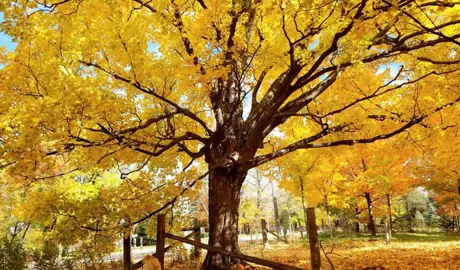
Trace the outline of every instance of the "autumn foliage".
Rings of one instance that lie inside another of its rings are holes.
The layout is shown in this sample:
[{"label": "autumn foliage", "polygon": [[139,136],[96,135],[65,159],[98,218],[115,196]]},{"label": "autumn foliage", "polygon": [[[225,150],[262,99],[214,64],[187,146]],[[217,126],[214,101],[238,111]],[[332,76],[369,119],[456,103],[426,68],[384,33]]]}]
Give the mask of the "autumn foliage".
[{"label": "autumn foliage", "polygon": [[[301,202],[301,208],[312,206],[323,209],[330,228],[338,211],[356,224],[366,222],[374,236],[376,219],[388,218],[391,225],[403,216],[413,230],[413,217],[422,215],[422,208],[409,205],[394,208],[392,204],[414,190],[427,193],[440,204],[438,212],[458,220],[459,187],[458,158],[458,137],[460,49],[460,5],[457,1],[339,0],[335,1],[187,0],[104,0],[0,1],[1,29],[15,44],[15,50],[2,49],[0,56],[0,141],[1,195],[7,201],[5,218],[25,230],[32,224],[60,243],[97,249],[95,259],[114,249],[113,237],[130,236],[138,225],[154,228],[153,216],[166,212],[170,221],[168,229],[175,231],[194,223],[187,217],[192,214],[208,221],[209,245],[239,253],[238,239],[240,208],[246,181],[257,167],[272,182],[290,192],[279,215],[292,228],[292,204]],[[244,262],[209,252],[203,263],[203,269],[227,268]],[[245,224],[261,216],[246,209]],[[302,227],[302,214],[297,214],[297,227]],[[206,218],[196,214],[199,208],[205,212]]]}]

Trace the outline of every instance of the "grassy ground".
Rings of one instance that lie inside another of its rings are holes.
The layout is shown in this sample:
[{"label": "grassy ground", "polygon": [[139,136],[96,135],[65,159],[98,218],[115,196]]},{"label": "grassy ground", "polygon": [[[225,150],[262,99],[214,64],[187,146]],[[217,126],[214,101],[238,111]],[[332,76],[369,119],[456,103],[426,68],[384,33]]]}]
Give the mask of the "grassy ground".
[{"label": "grassy ground", "polygon": [[[348,269],[364,269],[378,266],[387,269],[424,269],[429,270],[460,269],[460,235],[456,234],[432,233],[399,233],[393,235],[390,245],[386,245],[384,235],[378,235],[375,240],[370,240],[369,235],[337,235],[333,237],[324,234],[320,235],[321,243],[324,249],[322,253],[322,261],[323,269],[333,269],[324,255],[325,251],[336,270]],[[246,243],[241,246],[242,253],[310,270],[310,257],[308,243],[305,239],[297,239],[288,244],[271,241],[268,248],[264,249],[260,243]],[[188,261],[180,264],[172,265],[170,269],[199,269],[200,261]]]}]

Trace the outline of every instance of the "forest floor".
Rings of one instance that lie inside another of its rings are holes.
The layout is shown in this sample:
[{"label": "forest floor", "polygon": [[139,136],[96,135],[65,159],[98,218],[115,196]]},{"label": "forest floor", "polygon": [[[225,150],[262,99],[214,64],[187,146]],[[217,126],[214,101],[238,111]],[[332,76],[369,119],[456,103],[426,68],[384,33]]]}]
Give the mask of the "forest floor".
[{"label": "forest floor", "polygon": [[[428,270],[449,269],[460,269],[460,234],[432,233],[398,233],[393,236],[388,246],[385,241],[384,235],[378,235],[376,239],[371,241],[368,235],[339,235],[332,238],[326,235],[320,235],[323,250],[321,255],[322,269],[334,269],[338,270],[347,269],[354,270],[375,267],[379,269],[424,269]],[[307,239],[297,239],[288,244],[276,241],[270,241],[268,248],[264,249],[261,243],[248,243],[240,244],[241,251],[245,254],[262,258],[305,269],[310,269],[310,256]],[[199,269],[200,261],[187,261],[182,263],[172,265],[167,269]],[[330,260],[333,266],[327,260],[325,253]],[[266,269],[261,267],[256,269]]]}]

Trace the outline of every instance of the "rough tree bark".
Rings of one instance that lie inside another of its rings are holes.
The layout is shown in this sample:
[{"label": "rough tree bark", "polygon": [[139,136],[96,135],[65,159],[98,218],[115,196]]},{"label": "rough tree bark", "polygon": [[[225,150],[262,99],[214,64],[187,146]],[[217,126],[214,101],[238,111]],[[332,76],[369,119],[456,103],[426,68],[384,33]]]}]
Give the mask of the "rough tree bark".
[{"label": "rough tree bark", "polygon": [[[241,186],[247,174],[247,170],[226,170],[222,168],[212,169],[209,178],[209,245],[225,250],[239,253],[238,238],[237,232],[238,228],[238,211],[240,199],[240,194]],[[202,269],[226,269],[236,263],[242,263],[238,260],[210,252],[208,252],[202,267]]]},{"label": "rough tree bark", "polygon": [[369,217],[369,221],[368,225],[369,231],[370,231],[372,236],[375,237],[376,235],[376,230],[373,213],[373,202],[371,196],[372,195],[368,192],[365,192],[365,196],[368,208]]},{"label": "rough tree bark", "polygon": [[132,270],[132,266],[131,249],[131,235],[126,236],[128,237],[123,237],[123,262],[124,270]]}]

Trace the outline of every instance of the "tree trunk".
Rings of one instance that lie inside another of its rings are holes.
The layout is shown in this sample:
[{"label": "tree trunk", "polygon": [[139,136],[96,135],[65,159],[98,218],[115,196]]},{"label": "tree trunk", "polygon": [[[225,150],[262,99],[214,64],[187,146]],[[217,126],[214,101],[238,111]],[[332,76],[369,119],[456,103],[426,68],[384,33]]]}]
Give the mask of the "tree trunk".
[{"label": "tree trunk", "polygon": [[308,230],[306,229],[307,219],[306,202],[305,198],[304,189],[303,179],[304,178],[300,177],[300,183],[301,193],[302,205],[304,217],[305,223],[305,229],[308,236]]},{"label": "tree trunk", "polygon": [[272,195],[274,211],[275,219],[276,231],[279,236],[280,234],[281,228],[279,216],[279,211],[278,207],[277,198],[276,198],[274,189],[273,182],[271,182]]},{"label": "tree trunk", "polygon": [[287,240],[288,231],[288,227],[283,225],[283,230],[282,228],[284,240],[285,238]]},{"label": "tree trunk", "polygon": [[[239,253],[238,238],[237,229],[238,231],[238,211],[240,199],[240,192],[242,184],[247,174],[247,171],[235,169],[218,168],[214,169],[210,169],[209,182],[209,245],[225,250]],[[211,252],[208,252],[202,266],[202,270],[227,269],[232,265],[237,263],[241,263],[241,261]]]},{"label": "tree trunk", "polygon": [[266,219],[261,219],[261,227],[262,241],[264,250],[266,247],[267,249],[268,243],[267,228],[267,224],[265,220]]},{"label": "tree trunk", "polygon": [[[289,234],[293,233],[292,232],[291,214],[291,206],[289,202],[289,198],[287,203],[288,213],[288,222]],[[286,236],[285,234],[285,238],[286,240]]]},{"label": "tree trunk", "polygon": [[414,232],[414,230],[412,226],[412,215],[410,210],[408,200],[406,195],[405,199],[405,203],[406,209],[409,225],[409,232]]},{"label": "tree trunk", "polygon": [[305,237],[303,236],[303,232],[301,220],[297,215],[298,228],[295,228],[300,231],[301,237],[301,238]]},{"label": "tree trunk", "polygon": [[[460,220],[458,216],[458,214],[456,219],[457,223],[457,231],[460,232]],[[458,179],[457,182],[458,193],[460,197],[460,179]],[[457,208],[456,204],[455,207]]]},{"label": "tree trunk", "polygon": [[30,226],[30,222],[28,223],[27,223],[26,227],[22,236],[22,240],[24,240],[28,231]]},{"label": "tree trunk", "polygon": [[[257,182],[257,191],[256,210],[257,210],[255,214],[254,220],[252,223],[253,230],[257,231],[256,232],[256,239],[258,239],[257,225],[256,225],[259,220],[259,214],[261,211],[262,191],[263,191],[262,188],[261,183],[262,179],[259,174],[258,170],[256,168],[256,173],[257,177],[255,178]],[[251,232],[251,243],[252,241],[252,230]]]},{"label": "tree trunk", "polygon": [[132,266],[131,249],[131,235],[130,235],[126,237],[123,237],[123,260],[124,270],[132,270]]},{"label": "tree trunk", "polygon": [[391,203],[390,194],[387,193],[386,195],[387,201],[388,212],[389,218],[389,222],[388,224],[389,228],[389,233],[391,238],[392,230],[392,214]]},{"label": "tree trunk", "polygon": [[458,179],[457,182],[457,189],[459,196],[460,194],[460,179]]},{"label": "tree trunk", "polygon": [[376,235],[376,229],[373,214],[373,204],[370,193],[369,192],[365,192],[365,196],[368,208],[369,216],[369,221],[368,225],[369,231],[370,231],[372,236],[375,237]]},{"label": "tree trunk", "polygon": [[356,217],[355,226],[355,232],[358,233],[360,232],[360,225],[359,218],[360,212],[358,206],[356,206],[355,209],[355,219]]},{"label": "tree trunk", "polygon": [[458,218],[456,212],[457,214],[457,206],[455,203],[454,205],[453,217],[454,227],[454,233],[455,231],[455,227],[457,230],[457,232],[460,232],[460,224],[458,222]]},{"label": "tree trunk", "polygon": [[325,198],[325,202],[324,200],[325,204],[325,210],[326,210],[328,226],[331,234],[331,237],[333,237],[333,227],[331,223],[329,209],[328,200],[326,195]]}]

